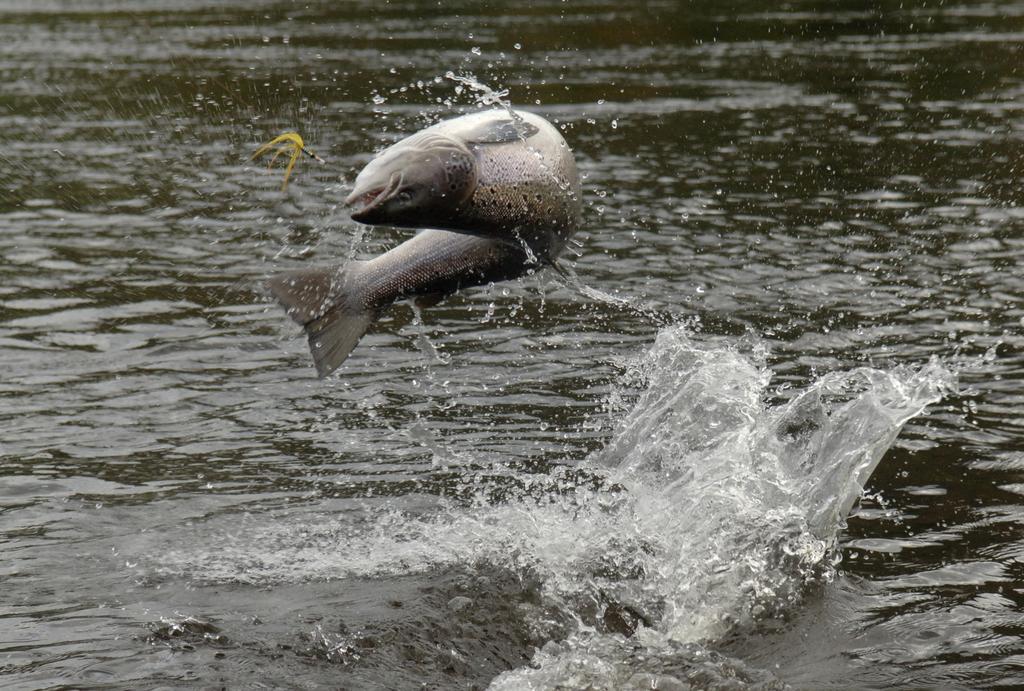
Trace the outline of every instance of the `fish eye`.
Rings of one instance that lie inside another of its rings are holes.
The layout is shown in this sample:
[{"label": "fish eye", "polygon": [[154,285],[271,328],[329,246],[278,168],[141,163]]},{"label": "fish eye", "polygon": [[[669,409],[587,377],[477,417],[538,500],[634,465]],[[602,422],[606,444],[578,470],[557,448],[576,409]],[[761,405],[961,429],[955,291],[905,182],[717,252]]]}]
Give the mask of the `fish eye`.
[{"label": "fish eye", "polygon": [[412,197],[412,193],[407,190],[401,190],[396,196],[398,201],[404,203],[411,201]]}]

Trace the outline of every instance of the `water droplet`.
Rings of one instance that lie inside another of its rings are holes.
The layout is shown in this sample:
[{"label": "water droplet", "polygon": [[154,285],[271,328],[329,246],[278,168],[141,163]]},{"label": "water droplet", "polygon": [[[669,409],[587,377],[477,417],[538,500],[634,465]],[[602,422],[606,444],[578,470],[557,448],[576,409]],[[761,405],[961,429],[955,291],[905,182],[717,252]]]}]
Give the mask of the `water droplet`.
[{"label": "water droplet", "polygon": [[611,122],[611,125],[612,129],[617,129],[618,126],[617,119],[613,119]]},{"label": "water droplet", "polygon": [[522,45],[518,42],[514,44],[514,48],[519,51],[522,47]]}]

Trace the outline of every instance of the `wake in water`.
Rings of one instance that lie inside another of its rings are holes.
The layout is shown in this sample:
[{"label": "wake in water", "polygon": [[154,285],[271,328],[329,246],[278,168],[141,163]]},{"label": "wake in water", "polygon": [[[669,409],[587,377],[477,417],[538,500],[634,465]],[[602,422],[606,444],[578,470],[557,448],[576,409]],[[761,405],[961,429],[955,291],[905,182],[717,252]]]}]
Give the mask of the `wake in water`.
[{"label": "wake in water", "polygon": [[607,446],[581,465],[604,481],[585,488],[557,473],[543,480],[561,491],[476,508],[448,505],[426,519],[381,509],[357,526],[350,520],[300,526],[263,525],[227,543],[204,537],[210,551],[164,553],[160,570],[215,581],[267,583],[411,573],[483,563],[538,577],[547,607],[572,625],[553,627],[551,636],[564,639],[537,652],[533,667],[506,673],[494,681],[496,688],[547,688],[561,683],[619,689],[650,666],[637,660],[666,659],[666,655],[691,655],[693,644],[717,638],[793,607],[809,584],[832,577],[837,534],[868,478],[904,424],[954,385],[954,376],[937,364],[886,371],[865,368],[824,376],[782,406],[765,404],[770,377],[761,354],[743,354],[731,347],[701,345],[680,326],[663,329],[652,348],[631,365],[621,396],[631,399]]}]

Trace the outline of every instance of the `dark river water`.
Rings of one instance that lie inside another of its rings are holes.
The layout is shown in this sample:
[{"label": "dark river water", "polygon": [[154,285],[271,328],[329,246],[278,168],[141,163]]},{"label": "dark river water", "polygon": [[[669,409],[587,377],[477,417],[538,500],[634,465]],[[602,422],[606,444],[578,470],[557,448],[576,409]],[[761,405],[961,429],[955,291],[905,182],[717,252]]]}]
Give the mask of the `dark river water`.
[{"label": "dark river water", "polygon": [[[281,0],[0,0],[0,685],[4,688],[353,688],[643,689],[724,688],[1020,688],[1024,680],[1024,2],[536,2],[288,2]],[[570,279],[552,271],[462,293],[420,313],[401,303],[380,319],[336,375],[317,380],[301,333],[259,287],[272,272],[380,253],[411,232],[355,224],[340,203],[373,151],[428,124],[501,101],[541,114],[562,129],[584,177],[585,221]],[[302,161],[283,193],[280,172],[248,161],[258,144],[294,128],[328,164]]]}]

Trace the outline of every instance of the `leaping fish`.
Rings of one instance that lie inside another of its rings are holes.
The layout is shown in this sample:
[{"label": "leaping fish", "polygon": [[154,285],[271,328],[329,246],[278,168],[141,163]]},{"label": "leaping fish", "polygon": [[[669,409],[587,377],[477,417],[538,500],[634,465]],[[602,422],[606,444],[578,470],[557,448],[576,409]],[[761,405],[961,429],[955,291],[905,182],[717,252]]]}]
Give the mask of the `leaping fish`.
[{"label": "leaping fish", "polygon": [[461,289],[516,278],[553,261],[579,227],[582,213],[580,183],[573,154],[558,130],[540,116],[527,112],[495,109],[442,121],[390,146],[372,159],[358,175],[352,192],[345,201],[354,220],[367,224],[427,229],[374,259],[287,272],[269,278],[267,287],[306,332],[318,376],[325,377],[339,367],[374,321],[397,300],[415,299],[422,304],[433,304]]}]

